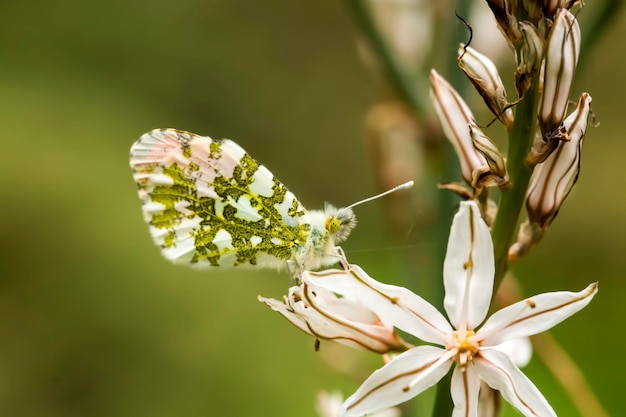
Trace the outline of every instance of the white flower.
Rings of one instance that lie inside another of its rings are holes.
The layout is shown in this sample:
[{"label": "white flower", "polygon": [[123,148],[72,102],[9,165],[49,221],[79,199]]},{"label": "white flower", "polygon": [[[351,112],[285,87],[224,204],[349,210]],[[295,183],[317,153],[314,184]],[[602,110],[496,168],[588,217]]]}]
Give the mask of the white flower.
[{"label": "white flower", "polygon": [[353,266],[346,272],[341,271],[306,274],[308,280],[325,286],[328,290],[352,288],[355,296],[377,313],[385,323],[390,323],[408,333],[437,346],[423,345],[407,350],[373,373],[343,405],[342,416],[359,416],[396,405],[414,397],[435,384],[455,365],[452,376],[451,391],[455,409],[453,416],[477,417],[481,381],[501,393],[504,398],[526,416],[556,416],[555,412],[537,388],[519,369],[499,345],[511,340],[536,334],[549,329],[586,306],[597,292],[597,284],[592,284],[580,292],[556,292],[540,294],[509,306],[495,313],[480,326],[488,312],[492,296],[494,273],[493,246],[488,228],[481,218],[478,206],[472,202],[463,202],[453,222],[444,265],[445,308],[450,322],[430,304],[407,289],[379,283],[368,276],[360,268]]}]

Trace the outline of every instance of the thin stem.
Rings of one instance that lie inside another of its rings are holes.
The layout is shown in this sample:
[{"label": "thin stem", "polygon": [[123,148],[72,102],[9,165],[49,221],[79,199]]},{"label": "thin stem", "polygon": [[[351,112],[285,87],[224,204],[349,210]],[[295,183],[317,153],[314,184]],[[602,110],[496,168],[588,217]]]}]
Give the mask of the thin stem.
[{"label": "thin stem", "polygon": [[359,25],[362,32],[366,37],[376,56],[380,59],[389,79],[399,93],[413,108],[419,114],[427,114],[427,107],[424,98],[423,92],[428,90],[422,86],[421,77],[415,77],[408,73],[396,59],[393,55],[392,51],[384,37],[377,27],[367,1],[359,0],[347,0],[347,4],[351,9],[356,20]]},{"label": "thin stem", "polygon": [[492,229],[496,267],[494,289],[498,288],[508,269],[508,252],[515,236],[520,215],[533,169],[525,160],[533,143],[536,125],[536,112],[539,94],[537,87],[538,83],[536,79],[532,87],[516,107],[515,121],[509,137],[509,147],[507,167],[511,183],[509,188],[502,191],[497,214]]}]

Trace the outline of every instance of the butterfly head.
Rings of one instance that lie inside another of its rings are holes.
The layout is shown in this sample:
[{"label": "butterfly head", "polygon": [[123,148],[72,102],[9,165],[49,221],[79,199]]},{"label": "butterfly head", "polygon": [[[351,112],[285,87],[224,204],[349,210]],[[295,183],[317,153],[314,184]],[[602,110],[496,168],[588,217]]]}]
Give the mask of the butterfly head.
[{"label": "butterfly head", "polygon": [[357,223],[355,214],[351,208],[340,208],[338,209],[328,204],[325,211],[328,214],[325,225],[327,231],[334,239],[334,243],[339,243],[345,240],[349,235]]}]

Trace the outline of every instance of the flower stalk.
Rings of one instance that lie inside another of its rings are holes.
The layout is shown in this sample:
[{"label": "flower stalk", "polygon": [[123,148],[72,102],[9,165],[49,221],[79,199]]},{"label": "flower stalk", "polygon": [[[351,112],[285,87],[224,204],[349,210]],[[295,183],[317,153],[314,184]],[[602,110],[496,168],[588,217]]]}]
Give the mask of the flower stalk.
[{"label": "flower stalk", "polygon": [[539,99],[538,82],[538,74],[536,74],[532,86],[517,105],[515,119],[509,139],[509,150],[507,164],[510,184],[509,188],[502,191],[497,213],[492,228],[492,233],[494,244],[496,270],[495,277],[495,286],[497,289],[509,268],[509,249],[514,240],[518,222],[526,196],[526,192],[534,169],[527,162],[527,157],[531,149],[537,126],[535,122],[536,112]]},{"label": "flower stalk", "polygon": [[[537,204],[528,207],[529,185],[542,182],[537,177],[542,170],[544,161],[552,162],[551,154],[572,139],[565,119],[580,51],[581,37],[576,17],[569,9],[582,3],[572,0],[486,0],[502,33],[515,52],[518,65],[515,74],[516,99],[509,103],[495,62],[466,45],[459,49],[459,64],[489,108],[504,127],[508,136],[507,155],[502,154],[490,138],[482,120],[477,121],[464,100],[460,85],[431,71],[431,98],[445,134],[457,153],[465,185],[458,183],[449,183],[441,187],[454,191],[467,201],[461,204],[478,204],[469,211],[486,220],[493,243],[493,289],[497,290],[512,261],[511,251],[519,230],[523,206],[527,208],[530,218],[541,209],[540,220],[532,222],[539,239],[558,211],[560,204],[575,181],[575,176],[564,193],[558,192],[559,204],[546,208]],[[554,415],[552,409],[535,395],[534,411],[503,385],[498,393],[483,385],[486,381],[491,387],[508,378],[499,372],[503,369],[521,385],[524,377],[503,358],[487,349],[479,354],[482,338],[475,339],[474,329],[488,333],[489,326],[482,327],[467,314],[483,315],[482,311],[467,309],[468,300],[479,297],[465,292],[467,299],[453,300],[445,283],[448,315],[455,334],[443,347],[458,349],[453,357],[435,355],[431,349],[422,349],[423,355],[415,354],[416,363],[429,367],[433,371],[422,377],[419,371],[403,385],[401,399],[408,392],[424,388],[436,378],[438,387],[434,416],[449,416],[458,399],[465,395],[464,404],[471,409],[477,406],[479,415],[499,416],[497,404],[501,395],[526,415],[534,415],[535,410],[543,410],[537,415]],[[361,24],[366,23],[368,39],[378,55],[393,84],[420,116],[426,115],[423,88],[417,88],[416,74],[404,70],[383,37],[376,38],[376,30],[367,1],[348,1]],[[345,405],[346,416],[373,410],[362,404],[387,401],[392,394],[374,383],[385,379],[376,372]],[[448,360],[453,360],[462,371],[447,379],[442,377]],[[568,296],[590,299],[598,288],[592,285],[585,290]],[[487,188],[500,187],[499,201],[493,202]],[[535,191],[542,196],[551,196],[552,182],[546,181],[544,187],[549,191]],[[479,397],[493,400],[489,411],[481,407]],[[536,300],[545,300],[539,296],[519,307],[534,309]],[[484,367],[469,365],[482,360],[491,361],[496,367],[483,363]],[[461,266],[470,270],[475,266],[471,257]],[[474,383],[467,386],[467,379],[482,380],[480,387]],[[405,358],[403,370],[413,369]],[[401,323],[394,326],[411,334]],[[477,302],[482,308],[491,308],[483,301]],[[500,336],[492,336],[490,343],[495,344]],[[419,347],[410,349],[399,356],[410,357],[407,353]],[[449,388],[455,400],[450,403]],[[401,380],[406,374],[396,374]],[[392,377],[388,384],[396,384]],[[394,375],[394,370],[383,375]],[[466,8],[470,2],[462,2]]]}]

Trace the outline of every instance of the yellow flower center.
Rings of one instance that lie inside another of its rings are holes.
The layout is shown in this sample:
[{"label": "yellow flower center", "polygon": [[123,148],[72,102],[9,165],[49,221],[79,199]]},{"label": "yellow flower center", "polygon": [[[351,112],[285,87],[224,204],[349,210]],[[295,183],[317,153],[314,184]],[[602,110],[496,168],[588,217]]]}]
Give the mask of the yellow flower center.
[{"label": "yellow flower center", "polygon": [[454,350],[456,353],[454,358],[459,366],[465,367],[467,364],[479,350],[480,344],[474,339],[475,332],[470,330],[469,331],[461,332],[455,331],[453,334],[453,338],[446,347],[448,351]]}]

